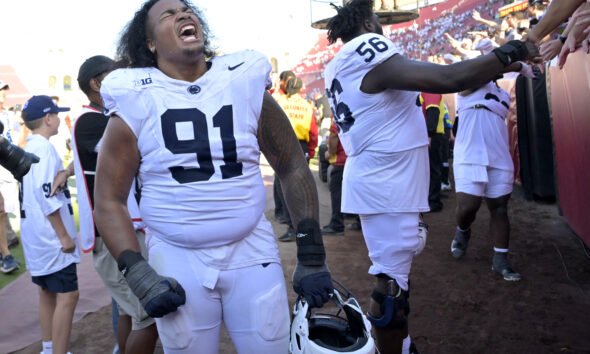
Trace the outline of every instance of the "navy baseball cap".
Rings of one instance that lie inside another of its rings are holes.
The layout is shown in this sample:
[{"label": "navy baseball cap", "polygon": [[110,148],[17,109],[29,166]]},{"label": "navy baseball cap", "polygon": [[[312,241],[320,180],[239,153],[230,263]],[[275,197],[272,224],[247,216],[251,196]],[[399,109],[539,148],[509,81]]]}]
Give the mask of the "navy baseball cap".
[{"label": "navy baseball cap", "polygon": [[58,107],[53,100],[49,96],[43,95],[38,95],[30,98],[25,104],[22,112],[22,116],[25,121],[30,121],[38,119],[44,117],[46,114],[70,111],[70,108],[66,107]]},{"label": "navy baseball cap", "polygon": [[105,72],[115,69],[116,65],[115,61],[105,56],[100,55],[96,55],[87,59],[81,66],[79,69],[77,80],[80,87],[88,83],[91,79],[96,77]]}]

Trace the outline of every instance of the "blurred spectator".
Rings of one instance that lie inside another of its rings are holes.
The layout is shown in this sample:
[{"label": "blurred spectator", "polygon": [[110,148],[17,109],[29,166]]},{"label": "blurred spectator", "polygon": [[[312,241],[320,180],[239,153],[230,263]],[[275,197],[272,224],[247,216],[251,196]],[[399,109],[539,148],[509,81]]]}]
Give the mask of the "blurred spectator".
[{"label": "blurred spectator", "polygon": [[[314,157],[318,139],[318,130],[313,105],[304,99],[300,94],[303,85],[301,78],[293,77],[287,81],[285,86],[286,94],[279,97],[277,101],[287,115],[298,139],[306,159],[308,160]],[[282,212],[286,219],[289,227],[286,233],[279,237],[279,241],[288,242],[295,240],[295,231],[292,225],[289,213],[286,207],[279,179],[275,177],[275,188],[274,190],[275,196],[279,196],[281,205],[283,205]]]},{"label": "blurred spectator", "polygon": [[332,122],[332,111],[329,104],[328,97],[318,92],[314,96],[314,102],[316,110],[318,117],[317,122],[319,127],[319,131],[320,141],[324,139],[329,133]]},{"label": "blurred spectator", "polygon": [[445,146],[443,140],[445,139],[444,130],[444,119],[446,112],[444,101],[441,94],[434,94],[421,92],[418,97],[426,123],[429,145],[430,181],[428,200],[430,212],[437,212],[442,210],[443,204],[440,199],[442,169],[443,159],[444,155],[443,150]]},{"label": "blurred spectator", "polygon": [[[16,192],[16,184],[14,178],[10,172],[4,168],[0,166],[0,264],[0,270],[5,273],[9,273],[19,268],[19,263],[9,251],[9,247],[18,244],[18,239],[11,227],[10,232],[6,229],[9,227],[8,212],[14,212],[16,209],[16,204],[14,198],[7,200],[3,197],[9,197]],[[4,137],[10,141],[16,120],[13,112],[6,109],[4,104],[9,86],[7,82],[0,80],[0,130],[4,130]],[[12,239],[8,240],[8,233],[11,233]]]},{"label": "blurred spectator", "polygon": [[344,217],[341,211],[342,184],[344,168],[347,156],[340,142],[338,135],[338,128],[336,124],[332,123],[328,140],[328,149],[325,153],[325,158],[330,162],[331,166],[329,170],[330,172],[329,186],[331,199],[331,206],[332,210],[330,223],[322,228],[322,234],[333,234],[340,235],[344,234]]}]

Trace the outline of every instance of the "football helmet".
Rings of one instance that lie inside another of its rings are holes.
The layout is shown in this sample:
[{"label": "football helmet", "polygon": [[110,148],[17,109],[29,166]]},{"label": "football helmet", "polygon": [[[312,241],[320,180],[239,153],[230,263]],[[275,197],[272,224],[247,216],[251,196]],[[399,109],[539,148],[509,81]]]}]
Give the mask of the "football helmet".
[{"label": "football helmet", "polygon": [[359,304],[353,295],[339,282],[334,279],[335,287],[331,300],[339,308],[335,314],[313,312],[303,298],[299,297],[294,306],[291,328],[290,349],[290,354],[325,354],[340,353],[371,354],[375,353],[375,343],[370,333],[371,324],[363,313]]}]

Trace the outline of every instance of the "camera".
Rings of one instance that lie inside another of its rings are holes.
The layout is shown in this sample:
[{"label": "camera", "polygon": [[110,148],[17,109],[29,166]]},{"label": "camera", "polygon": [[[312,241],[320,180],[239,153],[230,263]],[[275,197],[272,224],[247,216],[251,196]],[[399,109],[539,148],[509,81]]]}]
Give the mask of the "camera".
[{"label": "camera", "polygon": [[39,162],[39,157],[31,153],[26,152],[21,148],[11,143],[7,138],[0,136],[0,165],[10,171],[17,180],[21,180],[23,176],[27,174],[32,164]]}]

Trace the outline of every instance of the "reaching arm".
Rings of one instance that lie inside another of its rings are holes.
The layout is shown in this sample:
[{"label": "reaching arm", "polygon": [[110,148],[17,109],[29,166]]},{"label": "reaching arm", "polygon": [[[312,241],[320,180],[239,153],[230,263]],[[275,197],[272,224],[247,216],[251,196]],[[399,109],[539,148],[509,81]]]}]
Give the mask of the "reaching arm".
[{"label": "reaching arm", "polygon": [[132,182],[139,165],[140,157],[137,145],[137,139],[128,126],[118,116],[114,116],[109,119],[98,156],[95,180],[95,202],[94,215],[96,226],[113,257],[117,259],[123,251],[128,250],[141,252],[127,208],[127,201]]},{"label": "reaching arm", "polygon": [[[392,89],[427,92],[432,93],[447,93],[463,91],[469,88],[480,86],[492,80],[508,66],[501,62],[495,52],[475,58],[450,65],[439,65],[409,60],[397,54],[380,64],[366,74],[361,85],[361,90],[366,93],[378,93],[388,89]],[[528,59],[538,60],[538,49],[531,43],[525,43],[527,53],[526,58],[512,57],[513,61]],[[512,43],[522,44],[516,41],[512,41],[494,50],[495,51],[510,49]]]},{"label": "reaching arm", "polygon": [[66,169],[60,170],[54,178],[50,195],[51,196],[55,195],[58,190],[66,184],[67,180],[69,177],[74,175],[74,164],[75,163],[71,162]]},{"label": "reaching arm", "polygon": [[585,0],[553,0],[542,18],[533,28],[526,37],[526,40],[537,43],[554,29],[566,20]]},{"label": "reaching arm", "polygon": [[489,26],[493,28],[499,27],[499,26],[496,22],[489,20],[483,19],[478,11],[473,11],[472,18],[477,21]]}]

